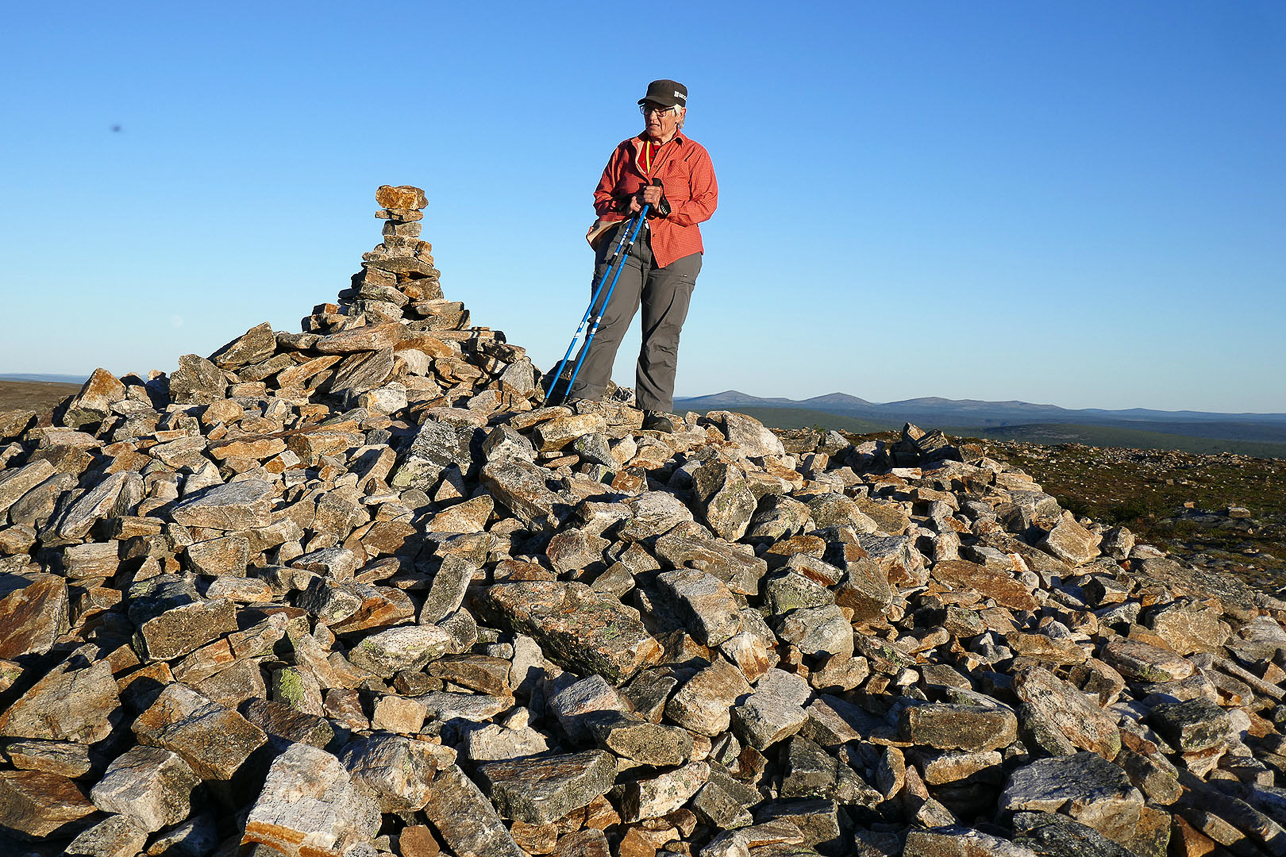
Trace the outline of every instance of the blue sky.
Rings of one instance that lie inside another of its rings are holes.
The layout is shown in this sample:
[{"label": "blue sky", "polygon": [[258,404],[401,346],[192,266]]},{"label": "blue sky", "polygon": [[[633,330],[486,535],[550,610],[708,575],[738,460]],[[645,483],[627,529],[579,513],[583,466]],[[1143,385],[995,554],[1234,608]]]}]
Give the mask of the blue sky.
[{"label": "blue sky", "polygon": [[[560,358],[588,300],[590,195],[612,146],[642,127],[635,105],[651,78],[678,78],[691,90],[687,132],[710,150],[721,186],[720,210],[703,229],[707,252],[680,349],[679,396],[730,390],[801,398],[841,390],[876,402],[923,396],[1027,401],[1079,407],[1286,412],[1286,4],[1270,2],[697,3],[658,7],[648,16],[625,4],[123,3],[8,4],[0,47],[0,287],[6,306],[0,372],[170,371],[182,353],[207,354],[258,322],[293,331],[314,304],[332,300],[380,236],[372,193],[380,183],[421,185],[431,200],[424,223],[446,291],[548,368]],[[631,385],[638,327],[622,346],[615,380]]]}]

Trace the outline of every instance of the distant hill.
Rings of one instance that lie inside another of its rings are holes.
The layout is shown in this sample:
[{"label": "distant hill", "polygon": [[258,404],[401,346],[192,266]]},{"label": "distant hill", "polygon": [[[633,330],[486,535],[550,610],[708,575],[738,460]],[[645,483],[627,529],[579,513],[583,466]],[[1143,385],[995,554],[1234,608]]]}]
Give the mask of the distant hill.
[{"label": "distant hill", "polygon": [[732,390],[709,396],[676,399],[675,409],[700,411],[734,407],[742,411],[768,409],[801,411],[795,414],[773,419],[772,424],[788,422],[803,426],[804,411],[845,417],[886,428],[898,428],[907,421],[926,427],[963,426],[982,436],[987,430],[1013,427],[1070,425],[1099,427],[1174,436],[1252,443],[1286,444],[1286,414],[1240,414],[1187,411],[1077,409],[1067,409],[1052,405],[1011,401],[995,402],[927,397],[877,404],[848,394],[834,393],[805,400],[762,398]]},{"label": "distant hill", "polygon": [[71,384],[82,385],[88,379],[88,375],[38,374],[0,373],[0,380]]}]

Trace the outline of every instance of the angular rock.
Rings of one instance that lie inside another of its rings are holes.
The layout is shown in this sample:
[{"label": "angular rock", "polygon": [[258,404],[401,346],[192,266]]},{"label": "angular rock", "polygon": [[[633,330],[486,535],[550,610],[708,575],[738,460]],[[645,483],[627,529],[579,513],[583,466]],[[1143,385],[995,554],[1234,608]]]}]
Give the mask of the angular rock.
[{"label": "angular rock", "polygon": [[682,764],[692,756],[693,741],[690,733],[683,729],[650,722],[637,716],[617,711],[600,711],[587,716],[583,724],[597,745],[621,757],[642,764],[660,767]]},{"label": "angular rock", "polygon": [[772,668],[759,679],[754,691],[732,710],[732,724],[738,736],[760,751],[798,732],[809,718],[804,706],[811,696],[811,689],[804,678]]},{"label": "angular rock", "polygon": [[178,404],[209,404],[224,397],[227,386],[227,381],[222,371],[213,363],[197,355],[192,354],[179,357],[177,370],[169,376],[169,392],[172,401]]},{"label": "angular rock", "polygon": [[475,854],[484,857],[528,857],[517,844],[497,813],[495,808],[478,787],[455,765],[438,773],[430,785],[429,798],[423,809],[424,813],[440,834],[448,847],[456,854]]},{"label": "angular rock", "polygon": [[502,816],[532,824],[549,823],[588,803],[611,788],[616,775],[616,760],[611,753],[594,750],[585,752],[487,763],[478,766],[478,775],[489,797]]},{"label": "angular rock", "polygon": [[740,606],[724,583],[714,576],[695,569],[682,569],[657,575],[657,584],[661,594],[699,641],[706,645],[716,646],[738,633],[742,626]]},{"label": "angular rock", "polygon": [[371,840],[380,826],[379,808],[366,791],[356,786],[344,766],[331,754],[305,744],[293,744],[273,762],[264,785],[246,821],[242,844],[261,843],[289,857],[341,857],[351,846]]},{"label": "angular rock", "polygon": [[730,541],[736,541],[744,535],[756,507],[756,501],[746,484],[741,470],[726,462],[715,460],[706,463],[697,469],[693,477],[693,492],[696,504],[702,517],[717,535]]},{"label": "angular rock", "polygon": [[0,712],[0,735],[19,738],[71,741],[90,744],[103,740],[110,734],[120,706],[116,684],[109,661],[99,661],[84,667],[74,666],[79,659],[74,658],[50,671],[18,700]]},{"label": "angular rock", "polygon": [[39,574],[30,576],[6,575],[0,578],[0,653],[1,659],[12,659],[31,654],[45,654],[69,627],[69,605],[67,585],[63,579],[54,575]]},{"label": "angular rock", "polygon": [[704,762],[693,762],[678,768],[664,772],[653,778],[633,781],[625,785],[622,812],[622,820],[628,823],[664,816],[682,807],[709,780],[710,766]]},{"label": "angular rock", "polygon": [[175,753],[160,748],[137,745],[113,761],[91,792],[92,802],[101,810],[122,815],[140,829],[150,833],[185,820],[191,811],[190,798],[200,780],[185,761]]},{"label": "angular rock", "polygon": [[666,716],[672,721],[690,731],[711,737],[727,731],[731,721],[731,708],[740,698],[751,693],[752,689],[740,670],[720,658],[691,677],[670,699],[665,707]]},{"label": "angular rock", "polygon": [[170,750],[182,757],[202,780],[230,780],[245,763],[252,753],[267,741],[265,733],[236,712],[210,700],[182,684],[171,684],[164,689],[148,709],[138,716],[131,727],[141,743]]},{"label": "angular rock", "polygon": [[69,857],[134,857],[145,850],[148,834],[134,825],[129,819],[120,815],[111,815],[77,835],[66,847],[63,853]]},{"label": "angular rock", "polygon": [[1070,565],[1081,566],[1098,556],[1101,536],[1090,532],[1080,525],[1071,513],[1065,511],[1057,524],[1042,539],[1039,546]]},{"label": "angular rock", "polygon": [[175,522],[188,527],[198,527],[228,531],[239,531],[267,527],[271,522],[271,499],[274,486],[262,480],[249,479],[242,481],[215,485],[186,498],[173,509],[171,514]]},{"label": "angular rock", "polygon": [[1091,751],[1110,759],[1115,758],[1120,749],[1121,741],[1115,719],[1076,687],[1060,679],[1046,669],[1035,667],[1020,671],[1014,677],[1013,690],[1021,700],[1032,706],[1053,725],[1078,749]]},{"label": "angular rock", "polygon": [[1062,812],[1118,842],[1135,831],[1144,805],[1144,798],[1130,783],[1124,771],[1094,753],[1082,752],[1072,756],[1039,760],[1014,771],[999,801],[1000,809],[1014,811]]},{"label": "angular rock", "polygon": [[339,758],[355,781],[362,784],[377,796],[382,813],[390,813],[417,810],[428,801],[431,782],[443,757],[441,746],[410,738],[380,733],[356,739],[345,747]]},{"label": "angular rock", "polygon": [[992,750],[1005,747],[1017,740],[1017,718],[1011,711],[1001,708],[947,704],[913,705],[903,710],[899,722],[899,731],[906,740],[940,749],[976,751]]},{"label": "angular rock", "polygon": [[0,771],[0,831],[20,840],[33,842],[74,836],[88,825],[87,818],[95,812],[95,808],[71,779],[47,773],[34,771]]},{"label": "angular rock", "polygon": [[228,343],[215,352],[209,360],[220,369],[234,369],[251,364],[259,363],[273,356],[277,346],[276,337],[269,323],[265,322],[254,327],[241,336]]},{"label": "angular rock", "polygon": [[404,670],[419,671],[431,661],[451,652],[454,648],[453,639],[450,633],[436,625],[395,627],[369,636],[348,652],[348,658],[353,665],[385,678],[390,678],[398,672]]},{"label": "angular rock", "polygon": [[648,665],[658,662],[662,656],[661,646],[646,630],[636,612],[624,606],[620,602],[583,584],[551,581],[528,582],[492,585],[483,596],[488,607],[496,613],[510,630],[528,635],[537,640],[552,660],[580,673],[597,673],[613,683],[620,684]]},{"label": "angular rock", "polygon": [[1159,735],[1176,748],[1186,753],[1198,752],[1221,746],[1229,742],[1233,736],[1232,722],[1229,713],[1205,698],[1196,698],[1184,702],[1162,703],[1154,706],[1148,717]]}]

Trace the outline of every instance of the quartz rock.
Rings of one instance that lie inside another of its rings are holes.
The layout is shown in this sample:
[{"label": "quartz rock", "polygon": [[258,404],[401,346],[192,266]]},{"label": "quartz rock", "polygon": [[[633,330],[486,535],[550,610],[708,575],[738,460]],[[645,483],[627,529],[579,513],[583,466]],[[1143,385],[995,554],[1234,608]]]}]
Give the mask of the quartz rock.
[{"label": "quartz rock", "polygon": [[695,674],[671,697],[665,708],[666,716],[672,721],[690,731],[713,737],[728,730],[731,719],[731,708],[740,698],[751,693],[752,689],[742,673],[734,666],[720,659]]},{"label": "quartz rock", "polygon": [[449,653],[453,648],[453,641],[449,632],[435,625],[393,627],[369,636],[349,651],[348,656],[353,665],[385,678],[390,678],[401,670],[417,671],[424,668],[429,662]]},{"label": "quartz rock", "polygon": [[702,465],[693,476],[694,499],[703,518],[719,537],[734,541],[740,539],[745,533],[756,507],[756,502],[747,485],[740,469],[726,462],[715,460]]}]

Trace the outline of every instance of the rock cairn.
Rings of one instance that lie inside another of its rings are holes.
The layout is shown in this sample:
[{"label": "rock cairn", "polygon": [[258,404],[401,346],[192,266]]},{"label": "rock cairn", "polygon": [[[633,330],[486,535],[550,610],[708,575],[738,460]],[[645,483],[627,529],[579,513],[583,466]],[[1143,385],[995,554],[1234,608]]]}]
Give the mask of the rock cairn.
[{"label": "rock cairn", "polygon": [[379,188],[384,237],[335,304],[318,305],[297,334],[255,327],[207,358],[186,355],[172,374],[117,378],[101,369],[53,417],[0,413],[0,850],[9,855],[486,855],[766,857],[770,855],[1043,855],[1280,854],[1286,851],[1286,742],[1284,605],[1226,577],[1181,565],[1119,530],[1076,519],[1023,473],[908,425],[897,443],[851,443],[836,433],[774,432],[739,413],[686,414],[673,434],[641,431],[642,413],[620,402],[545,408],[532,361],[444,296],[419,224],[426,199],[416,187]]}]

